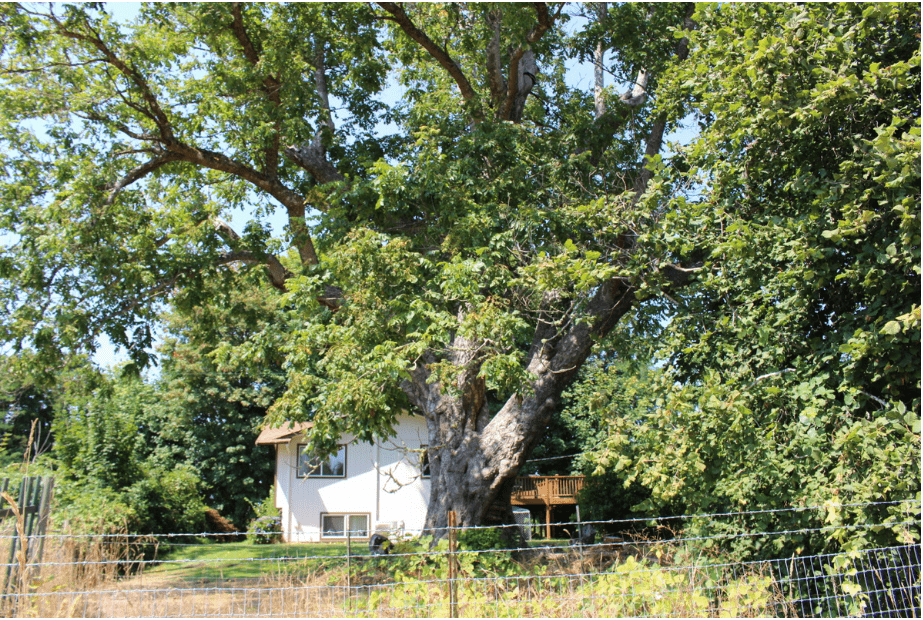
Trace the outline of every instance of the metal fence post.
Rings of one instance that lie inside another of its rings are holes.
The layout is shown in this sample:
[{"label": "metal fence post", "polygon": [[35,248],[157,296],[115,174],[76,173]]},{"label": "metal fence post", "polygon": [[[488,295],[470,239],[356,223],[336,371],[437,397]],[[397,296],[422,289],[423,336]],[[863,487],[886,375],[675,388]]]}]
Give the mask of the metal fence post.
[{"label": "metal fence post", "polygon": [[457,602],[457,579],[456,568],[457,534],[456,530],[457,524],[457,516],[455,511],[448,511],[448,518],[449,555],[448,562],[449,586],[449,596],[450,618],[458,618]]},{"label": "metal fence post", "polygon": [[347,612],[351,593],[351,531],[348,522],[348,517],[344,518],[347,522],[346,528],[347,550],[347,580],[346,603]]}]

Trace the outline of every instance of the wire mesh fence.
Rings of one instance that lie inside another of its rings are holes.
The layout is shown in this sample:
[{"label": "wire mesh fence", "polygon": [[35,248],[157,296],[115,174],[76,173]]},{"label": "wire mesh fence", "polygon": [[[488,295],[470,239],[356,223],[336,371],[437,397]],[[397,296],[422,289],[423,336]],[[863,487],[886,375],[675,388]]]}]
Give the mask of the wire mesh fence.
[{"label": "wire mesh fence", "polygon": [[[169,534],[156,536],[47,534],[42,560],[26,565],[4,565],[18,576],[15,585],[0,597],[0,613],[10,616],[83,617],[761,617],[920,617],[920,501],[883,503],[888,518],[872,523],[829,523],[832,506],[774,512],[810,517],[816,527],[755,530],[734,527],[760,517],[760,511],[625,521],[557,524],[576,539],[526,540],[515,527],[456,529],[443,539],[395,540],[387,555],[370,547],[368,538],[319,543],[257,544],[243,539],[218,543],[208,534]],[[508,541],[510,533],[519,544],[516,550],[485,548]],[[12,528],[0,540],[9,546],[17,535]]]}]

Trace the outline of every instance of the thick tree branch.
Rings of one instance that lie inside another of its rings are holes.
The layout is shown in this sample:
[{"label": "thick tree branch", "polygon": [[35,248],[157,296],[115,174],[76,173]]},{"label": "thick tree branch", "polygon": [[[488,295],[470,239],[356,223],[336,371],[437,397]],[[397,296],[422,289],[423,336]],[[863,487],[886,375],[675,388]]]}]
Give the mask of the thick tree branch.
[{"label": "thick tree branch", "polygon": [[[501,118],[516,121],[520,121],[525,100],[535,83],[535,75],[537,68],[532,51],[526,46],[520,46],[512,53],[509,67],[506,99],[501,110]],[[527,35],[526,40],[529,45],[536,43],[553,24],[553,20],[548,13],[548,6],[544,3],[533,3],[538,18],[538,22]]]},{"label": "thick tree branch", "polygon": [[[599,286],[587,309],[592,321],[575,323],[562,333],[549,321],[539,323],[529,356],[527,370],[533,377],[531,394],[523,395],[513,394],[486,426],[482,434],[482,442],[485,453],[494,455],[490,465],[491,471],[498,479],[515,474],[525,461],[531,446],[523,450],[517,449],[517,438],[528,435],[527,429],[544,426],[554,407],[561,392],[571,381],[590,354],[594,343],[611,332],[615,326],[638,302],[636,295],[637,288],[621,278],[613,278]],[[683,287],[691,283],[698,268],[669,265],[660,270],[670,290]],[[559,302],[559,296],[547,294],[543,306],[549,308]]]},{"label": "thick tree branch", "polygon": [[461,68],[450,56],[447,51],[434,42],[412,22],[401,5],[389,2],[377,2],[381,7],[390,14],[406,35],[419,44],[448,72],[455,82],[464,100],[468,103],[474,103],[477,98],[476,93]]},{"label": "thick tree branch", "polygon": [[140,73],[116,55],[88,23],[84,23],[89,35],[67,29],[54,14],[45,15],[55,24],[58,34],[70,39],[87,43],[103,54],[105,61],[116,69],[137,87],[148,107],[141,110],[155,122],[162,137],[166,142],[174,139],[173,129],[168,117],[161,107],[157,98],[150,86]]},{"label": "thick tree branch", "polygon": [[[646,143],[645,154],[643,159],[645,163],[651,160],[661,150],[667,119],[666,113],[662,112],[656,120]],[[640,171],[633,187],[634,193],[633,204],[637,204],[645,190],[654,173],[644,165]],[[678,60],[683,61],[688,57],[688,40],[685,36],[677,44],[675,51]],[[691,18],[695,10],[695,3],[687,3],[684,18],[684,29],[692,29],[695,24]]]},{"label": "thick tree branch", "polygon": [[286,291],[285,281],[292,275],[273,254],[258,254],[246,249],[234,248],[241,239],[237,232],[225,221],[216,217],[211,220],[216,231],[228,244],[233,249],[220,255],[218,260],[218,264],[226,264],[234,262],[241,262],[251,264],[265,264],[271,284],[280,291]]},{"label": "thick tree branch", "polygon": [[251,65],[256,65],[260,62],[261,51],[258,46],[249,36],[243,22],[242,3],[238,2],[234,2],[231,6],[231,11],[233,19],[231,28],[237,40],[241,45],[245,58],[249,61]]},{"label": "thick tree branch", "polygon": [[[268,174],[236,161],[220,153],[190,146],[176,139],[170,119],[161,107],[153,91],[140,73],[116,55],[89,24],[85,24],[89,35],[69,30],[52,14],[47,16],[55,24],[61,36],[89,44],[102,53],[106,61],[130,81],[140,92],[147,107],[135,106],[153,120],[161,134],[159,139],[172,162],[180,160],[236,176],[256,186],[276,199],[289,210],[290,218],[293,211],[303,218],[304,210],[304,198],[281,183],[272,172]],[[317,256],[311,238],[303,235],[299,241],[299,251],[303,260],[311,264],[317,264]],[[246,35],[241,22],[234,18],[240,29],[233,29],[243,37],[241,44],[248,59],[258,61],[258,49]],[[278,88],[270,88],[270,99],[278,96]],[[144,176],[136,174],[132,182]],[[145,169],[145,174],[153,169]]]},{"label": "thick tree branch", "polygon": [[236,250],[224,253],[219,257],[218,264],[227,264],[235,262],[241,262],[251,264],[262,264],[266,267],[270,282],[275,288],[283,292],[287,292],[286,282],[292,275],[281,263],[274,255],[259,256],[250,251],[242,250]]},{"label": "thick tree branch", "polygon": [[[304,217],[304,198],[288,188],[276,178],[274,169],[277,164],[277,154],[267,158],[267,172],[262,172],[219,153],[190,146],[175,138],[171,122],[145,79],[132,67],[116,55],[89,24],[85,25],[89,35],[69,30],[52,14],[47,16],[55,24],[61,36],[90,44],[104,55],[105,61],[127,78],[140,92],[147,107],[132,105],[153,120],[160,134],[159,139],[172,162],[180,160],[211,169],[231,174],[249,182],[275,198],[288,209],[289,217]],[[232,29],[244,49],[245,56],[252,62],[259,62],[258,48],[244,30],[239,6],[237,6]],[[305,263],[316,264],[317,258],[313,243],[306,231],[301,231],[296,235],[300,256]],[[271,79],[268,83],[264,80],[264,85],[271,100],[278,104],[278,82]],[[137,170],[131,181],[139,179],[141,170]],[[149,173],[154,168],[146,168],[143,173]]]},{"label": "thick tree branch", "polygon": [[206,149],[193,147],[175,140],[172,144],[167,145],[167,149],[171,152],[180,155],[184,161],[215,170],[229,173],[249,182],[272,196],[285,206],[302,206],[304,201],[302,196],[288,188],[278,180],[256,170],[225,155]]},{"label": "thick tree branch", "polygon": [[[304,218],[304,198],[281,183],[274,174],[278,164],[278,144],[266,152],[266,171],[262,172],[219,153],[190,146],[176,139],[170,121],[147,82],[138,72],[117,56],[94,30],[86,23],[86,27],[92,36],[68,30],[54,15],[49,15],[61,36],[90,44],[104,55],[105,61],[117,70],[138,88],[147,107],[140,106],[120,95],[127,104],[152,119],[160,133],[159,140],[166,151],[164,155],[134,170],[117,184],[116,193],[110,193],[109,201],[114,200],[114,195],[130,183],[136,181],[168,161],[185,161],[211,169],[228,173],[247,181],[274,197],[287,208],[290,216]],[[249,38],[243,28],[239,7],[235,7],[235,24],[233,29],[244,50],[245,56],[252,62],[258,62],[258,49]],[[317,259],[312,240],[305,230],[296,235],[300,256],[305,263],[316,264]],[[270,79],[263,84],[270,99],[278,105],[278,82]],[[146,137],[122,127],[120,131],[139,139]]]},{"label": "thick tree branch", "polygon": [[[231,29],[242,48],[246,59],[254,66],[259,66],[262,54],[262,47],[250,37],[245,27],[243,20],[242,3],[234,2],[231,9],[233,18]],[[275,134],[271,145],[264,149],[264,161],[265,172],[271,176],[275,176],[278,172],[281,128],[277,121]],[[277,108],[281,107],[281,84],[275,77],[267,75],[262,79],[262,89],[269,99]]]},{"label": "thick tree branch", "polygon": [[498,8],[487,13],[486,20],[491,33],[491,38],[488,43],[486,53],[488,79],[491,92],[491,99],[495,108],[499,110],[504,99],[506,89],[502,74],[501,62],[500,39],[502,16],[502,8]]},{"label": "thick tree branch", "polygon": [[180,156],[172,153],[163,153],[132,169],[117,182],[110,189],[106,204],[111,205],[119,193],[126,187],[157,169],[170,162],[182,160]]}]

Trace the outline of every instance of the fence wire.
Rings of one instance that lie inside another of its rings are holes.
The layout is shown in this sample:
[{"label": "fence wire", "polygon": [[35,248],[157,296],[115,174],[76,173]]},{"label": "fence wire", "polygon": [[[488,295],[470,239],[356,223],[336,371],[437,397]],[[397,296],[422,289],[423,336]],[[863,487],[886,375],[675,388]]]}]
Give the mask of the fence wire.
[{"label": "fence wire", "polygon": [[[578,533],[591,524],[598,534],[591,540],[523,540],[517,550],[475,549],[489,527],[451,533],[459,538],[459,550],[451,554],[445,541],[397,541],[388,555],[371,554],[367,539],[333,543],[255,544],[238,535],[221,534],[227,542],[215,543],[207,533],[150,536],[49,534],[43,537],[44,554],[40,561],[26,564],[24,557],[0,567],[17,577],[12,587],[0,596],[0,613],[9,616],[77,617],[775,617],[920,617],[920,502],[897,503],[892,518],[871,524],[845,524],[773,531],[731,531],[736,518],[756,515],[760,512],[706,515],[716,525],[715,534],[701,528],[703,515],[687,515],[666,519],[556,524]],[[833,552],[819,553],[791,546],[796,541],[839,541]],[[17,535],[8,527],[0,542],[9,545]],[[874,540],[888,540],[895,544],[875,545]],[[826,512],[813,515],[820,524]]]}]

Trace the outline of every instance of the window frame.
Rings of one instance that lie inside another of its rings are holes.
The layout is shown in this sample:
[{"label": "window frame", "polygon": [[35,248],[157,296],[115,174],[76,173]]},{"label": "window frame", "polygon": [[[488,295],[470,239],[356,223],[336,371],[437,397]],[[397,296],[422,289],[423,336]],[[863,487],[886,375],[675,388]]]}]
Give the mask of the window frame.
[{"label": "window frame", "polygon": [[[352,517],[361,517],[365,518],[364,536],[354,533],[350,535],[350,539],[366,539],[370,538],[372,533],[371,526],[371,517],[370,513],[362,512],[321,512],[319,525],[320,537],[323,540],[345,540],[349,531],[350,521]],[[324,526],[324,521],[326,517],[343,517],[344,521],[344,529],[341,534],[332,535],[326,534]]]},{"label": "window frame", "polygon": [[[297,444],[295,465],[296,471],[296,478],[301,479],[323,478],[334,479],[341,479],[347,477],[347,468],[348,444],[339,444],[337,453],[327,458],[326,461],[315,467],[314,469],[308,470],[307,465],[303,471],[301,463],[302,456],[307,450],[308,444],[304,443]],[[324,467],[328,467],[332,457],[339,456],[341,449],[343,463],[342,474],[323,474]],[[313,473],[316,469],[319,473]],[[312,460],[317,457],[313,457]]]}]

